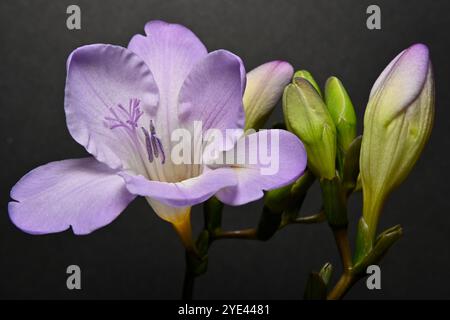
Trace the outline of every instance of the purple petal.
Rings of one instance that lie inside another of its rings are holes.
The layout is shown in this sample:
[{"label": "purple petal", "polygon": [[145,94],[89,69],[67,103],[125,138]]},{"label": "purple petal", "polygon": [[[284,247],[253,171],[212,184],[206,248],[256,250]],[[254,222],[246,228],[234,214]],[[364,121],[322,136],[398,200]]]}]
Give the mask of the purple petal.
[{"label": "purple petal", "polygon": [[52,162],[34,169],[23,177],[11,190],[11,198],[16,201],[10,202],[8,206],[9,214],[12,221],[17,227],[28,233],[35,234],[45,234],[63,231],[72,226],[74,234],[87,234],[112,222],[126,207],[135,197],[127,191],[123,179],[105,165],[92,158],[83,158]]},{"label": "purple petal", "polygon": [[387,66],[376,81],[370,93],[370,99],[374,98],[379,93],[381,94],[379,104],[386,104],[396,106],[396,110],[392,110],[393,113],[397,112],[398,110],[407,106],[414,100],[415,100],[421,91],[425,83],[427,77],[429,62],[429,52],[427,47],[422,44],[415,44],[402,52]]},{"label": "purple petal", "polygon": [[272,61],[259,66],[251,71],[247,75],[247,84],[243,98],[246,117],[246,128],[253,128],[258,129],[269,115],[282,95],[284,88],[291,80],[293,73],[293,68],[289,63],[282,61]]},{"label": "purple petal", "polygon": [[170,206],[179,207],[191,206],[202,202],[206,200],[216,193],[220,189],[236,184],[236,178],[232,170],[228,168],[222,168],[220,169],[207,171],[196,177],[174,183],[155,181],[151,181],[140,175],[136,176],[125,173],[121,173],[125,180],[129,192],[137,195],[149,197],[162,203]]},{"label": "purple petal", "polygon": [[[98,44],[80,47],[71,54],[68,60],[68,66],[65,96],[65,109],[68,128],[74,139],[83,146],[100,161],[115,169],[123,167],[133,169],[140,172],[139,168],[141,164],[130,130],[139,125],[136,121],[140,121],[147,126],[149,117],[154,114],[158,99],[158,91],[150,71],[146,65],[137,55],[122,47],[107,45]],[[129,117],[125,114],[132,108]],[[141,117],[143,111],[146,114]],[[122,125],[118,120],[123,121]]]},{"label": "purple petal", "polygon": [[186,77],[196,63],[201,59],[207,55],[207,50],[203,44],[192,31],[181,25],[177,24],[171,24],[161,21],[150,21],[145,26],[145,31],[147,36],[139,35],[135,35],[130,41],[128,48],[142,58],[147,64],[151,71],[160,90],[161,102],[165,102],[174,101],[178,96],[179,91]]},{"label": "purple petal", "polygon": [[[131,40],[128,47],[145,61],[152,73],[159,89],[160,99],[159,104],[154,122],[156,132],[161,143],[166,150],[171,150],[174,144],[170,138],[173,131],[180,127],[178,116],[178,96],[183,83],[185,79],[195,64],[207,55],[207,51],[205,47],[193,32],[183,26],[176,24],[171,24],[161,21],[150,21],[145,26],[145,30],[146,36],[140,35],[135,35]],[[171,158],[167,156],[166,165],[161,168],[162,174],[169,180],[174,180],[177,175],[174,169]]]},{"label": "purple petal", "polygon": [[203,130],[214,129],[219,129],[224,133],[225,129],[243,128],[245,118],[242,101],[243,91],[245,84],[245,75],[243,65],[241,59],[235,55],[225,50],[218,50],[211,53],[196,65],[186,79],[180,92],[179,101],[179,115],[180,121],[187,124],[196,121],[201,121]]},{"label": "purple petal", "polygon": [[145,26],[145,31],[147,36],[135,35],[127,47],[141,57],[146,63],[152,72],[160,92],[160,105],[157,112],[157,118],[155,122],[156,130],[163,138],[163,144],[167,145],[170,143],[169,138],[173,129],[178,128],[178,96],[183,83],[185,79],[195,64],[207,55],[207,51],[205,47],[193,32],[181,25],[175,24],[171,24],[161,21],[150,21]]},{"label": "purple petal", "polygon": [[[238,141],[235,149],[226,152],[227,156],[234,154],[236,148],[237,159],[245,159],[245,164],[240,164],[234,168],[239,183],[235,186],[224,188],[215,195],[223,202],[230,205],[241,205],[259,199],[263,196],[263,190],[269,190],[279,188],[285,185],[292,183],[302,175],[305,169],[307,160],[305,149],[301,141],[294,135],[288,131],[280,130],[264,130],[249,135]],[[272,166],[261,157],[261,154],[271,156]],[[251,158],[256,156],[257,161],[252,163]]]}]

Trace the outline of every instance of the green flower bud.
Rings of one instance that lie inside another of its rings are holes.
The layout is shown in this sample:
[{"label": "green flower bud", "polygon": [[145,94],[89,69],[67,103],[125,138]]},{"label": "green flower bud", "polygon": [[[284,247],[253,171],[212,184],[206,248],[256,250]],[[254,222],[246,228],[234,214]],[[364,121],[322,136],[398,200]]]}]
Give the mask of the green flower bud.
[{"label": "green flower bud", "polygon": [[389,193],[403,181],[412,169],[424,147],[431,132],[434,115],[434,84],[431,65],[427,46],[416,44],[400,53],[386,68],[374,84],[370,96],[364,119],[364,132],[362,142],[360,160],[360,170],[364,201],[363,212],[363,218],[368,227],[369,238],[374,239],[379,217],[385,200]]},{"label": "green flower bud", "polygon": [[342,154],[344,155],[350,145],[356,137],[356,116],[353,105],[347,92],[340,80],[335,77],[330,77],[327,81],[325,87],[325,101],[329,112],[336,126],[338,147]]},{"label": "green flower bud", "polygon": [[336,128],[324,102],[317,92],[309,82],[303,78],[298,77],[294,79],[294,83],[287,86],[284,91],[283,98],[283,110],[286,124],[289,129],[301,139],[305,146],[308,157],[308,166],[317,177],[328,179],[332,179],[335,175],[336,141]]},{"label": "green flower bud", "polygon": [[322,97],[322,93],[319,86],[315,80],[310,72],[306,70],[299,70],[294,73],[293,80],[293,84],[295,78],[301,78],[305,79],[314,87],[321,97]]}]

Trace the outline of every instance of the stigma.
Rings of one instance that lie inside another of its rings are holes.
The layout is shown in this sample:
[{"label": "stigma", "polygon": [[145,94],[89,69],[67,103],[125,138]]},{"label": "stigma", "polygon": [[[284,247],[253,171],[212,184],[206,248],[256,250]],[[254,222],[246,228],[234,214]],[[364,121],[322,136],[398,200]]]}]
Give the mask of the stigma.
[{"label": "stigma", "polygon": [[129,102],[128,108],[125,108],[122,104],[118,104],[116,108],[110,107],[109,110],[111,115],[104,118],[107,122],[110,129],[120,128],[118,127],[124,128],[130,131],[134,131],[138,126],[138,121],[143,114],[143,111],[140,110],[140,99],[130,99]]}]

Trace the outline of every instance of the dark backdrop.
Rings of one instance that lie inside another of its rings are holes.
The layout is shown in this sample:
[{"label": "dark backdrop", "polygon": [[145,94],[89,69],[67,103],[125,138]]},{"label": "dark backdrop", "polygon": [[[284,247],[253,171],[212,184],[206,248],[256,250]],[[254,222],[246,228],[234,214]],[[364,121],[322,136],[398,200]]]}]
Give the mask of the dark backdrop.
[{"label": "dark backdrop", "polygon": [[[65,125],[63,102],[66,58],[74,48],[89,43],[111,43],[126,46],[132,35],[143,32],[143,26],[148,20],[161,19],[186,25],[200,37],[209,49],[227,48],[242,57],[248,70],[269,60],[285,59],[298,68],[309,69],[322,84],[329,75],[336,75],[343,81],[350,93],[361,122],[371,85],[388,62],[403,49],[416,42],[424,42],[430,47],[435,73],[437,90],[435,126],[429,143],[409,178],[390,198],[381,221],[381,228],[400,223],[404,226],[404,236],[393,248],[382,264],[382,291],[368,291],[362,281],[351,291],[347,298],[450,298],[450,214],[448,189],[449,117],[449,89],[450,79],[448,34],[450,1],[376,1],[382,11],[382,30],[371,31],[366,28],[366,8],[372,1],[346,1],[304,0],[282,1],[264,0],[92,1],[64,0],[2,1],[0,8],[0,298],[178,298],[183,277],[184,261],[183,250],[172,228],[155,215],[144,199],[138,199],[112,224],[87,236],[75,236],[69,231],[54,235],[32,236],[21,232],[8,220],[7,209],[10,189],[19,178],[33,168],[51,161],[85,156],[86,152],[70,136]],[[288,227],[266,243],[237,240],[227,240],[215,243],[211,249],[209,271],[198,280],[195,292],[197,298],[238,298],[301,299],[308,272],[328,261],[340,265],[332,236],[326,225]],[[236,208],[225,208],[224,223],[227,228],[251,227],[257,222],[261,206],[259,202]],[[82,31],[69,31],[66,27],[66,9],[69,4],[78,4],[82,11]],[[66,266],[76,264],[82,268],[82,291],[66,290]],[[305,212],[317,211],[320,201],[317,186],[305,205]],[[351,201],[351,216],[354,222],[360,214],[360,194]],[[194,214],[194,223],[198,229],[203,219],[198,209]],[[282,119],[279,106],[270,121]]]}]

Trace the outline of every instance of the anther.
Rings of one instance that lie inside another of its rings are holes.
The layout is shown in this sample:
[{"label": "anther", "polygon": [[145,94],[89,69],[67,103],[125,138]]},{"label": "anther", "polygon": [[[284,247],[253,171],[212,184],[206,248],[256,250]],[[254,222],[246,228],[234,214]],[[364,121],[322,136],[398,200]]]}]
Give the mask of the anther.
[{"label": "anther", "polygon": [[147,130],[143,127],[141,127],[141,128],[143,132],[145,137],[145,141],[146,149],[148,157],[149,162],[153,162],[153,150],[150,136]]},{"label": "anther", "polygon": [[147,152],[149,153],[148,157],[150,162],[152,162],[154,158],[159,158],[161,154],[161,163],[164,164],[165,162],[165,156],[163,148],[161,141],[156,135],[156,131],[152,120],[150,120],[149,128],[150,132],[150,133],[144,128],[142,126],[143,133],[144,131]]}]

